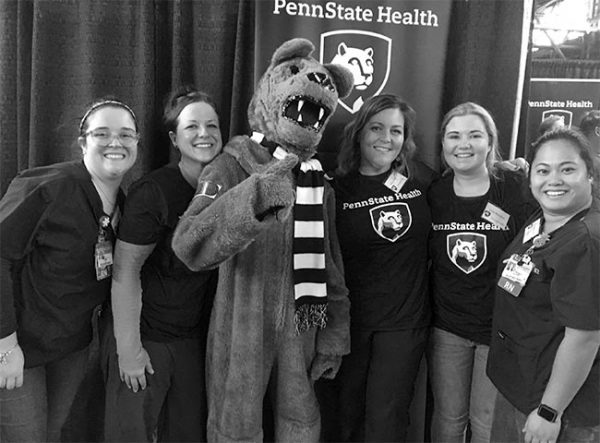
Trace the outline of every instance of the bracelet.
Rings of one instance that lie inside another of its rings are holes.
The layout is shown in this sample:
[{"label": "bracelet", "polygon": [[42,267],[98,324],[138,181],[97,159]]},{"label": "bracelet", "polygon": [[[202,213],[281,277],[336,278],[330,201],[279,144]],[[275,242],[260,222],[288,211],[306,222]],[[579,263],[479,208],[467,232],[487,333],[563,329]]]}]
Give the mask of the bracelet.
[{"label": "bracelet", "polygon": [[17,342],[12,348],[7,351],[3,352],[0,352],[0,365],[4,365],[8,364],[8,360],[7,357],[17,348],[18,344]]}]

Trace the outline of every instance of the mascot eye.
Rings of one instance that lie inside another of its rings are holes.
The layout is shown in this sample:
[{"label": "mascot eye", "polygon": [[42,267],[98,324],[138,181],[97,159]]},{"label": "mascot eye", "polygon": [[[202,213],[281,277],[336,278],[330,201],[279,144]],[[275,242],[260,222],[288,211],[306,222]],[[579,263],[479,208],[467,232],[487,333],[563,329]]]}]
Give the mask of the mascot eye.
[{"label": "mascot eye", "polygon": [[290,68],[291,73],[294,75],[298,73],[299,72],[299,68],[295,65],[291,65]]}]

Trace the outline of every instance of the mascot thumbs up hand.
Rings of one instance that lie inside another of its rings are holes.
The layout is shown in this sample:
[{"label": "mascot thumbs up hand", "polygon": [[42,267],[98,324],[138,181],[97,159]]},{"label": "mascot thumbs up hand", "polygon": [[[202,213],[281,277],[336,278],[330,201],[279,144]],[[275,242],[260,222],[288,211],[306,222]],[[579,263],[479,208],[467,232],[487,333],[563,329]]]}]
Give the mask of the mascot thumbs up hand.
[{"label": "mascot thumbs up hand", "polygon": [[280,160],[268,165],[264,172],[258,174],[259,185],[257,191],[256,217],[260,220],[264,219],[268,215],[275,215],[278,220],[284,220],[288,218],[295,201],[295,196],[293,180],[291,170],[298,162],[298,157],[293,154],[288,154]]}]

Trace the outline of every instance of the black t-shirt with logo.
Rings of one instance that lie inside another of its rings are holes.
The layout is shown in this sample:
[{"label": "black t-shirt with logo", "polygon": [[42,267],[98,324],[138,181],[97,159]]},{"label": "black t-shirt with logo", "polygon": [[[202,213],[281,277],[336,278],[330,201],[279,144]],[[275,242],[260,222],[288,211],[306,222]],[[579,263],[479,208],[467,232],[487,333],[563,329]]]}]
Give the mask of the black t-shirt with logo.
[{"label": "black t-shirt with logo", "polygon": [[429,309],[427,299],[427,239],[431,224],[429,209],[426,198],[426,191],[435,173],[425,166],[417,163],[411,176],[397,193],[383,184],[391,171],[382,176],[368,177],[356,172],[335,180],[333,184],[336,194],[336,226],[344,262],[346,283],[350,292],[352,328],[367,330],[402,330],[429,326]]},{"label": "black t-shirt with logo", "polygon": [[[503,395],[522,412],[527,414],[538,407],[548,383],[558,348],[564,336],[566,327],[579,330],[600,331],[600,277],[600,201],[596,199],[585,215],[580,214],[557,230],[550,234],[550,240],[531,254],[533,269],[517,298],[496,285],[492,341],[488,361],[488,376]],[[597,426],[600,422],[600,357],[597,352],[591,368],[585,381],[565,411],[564,416],[572,426]],[[500,257],[504,260],[514,254],[522,255],[534,242],[530,239],[524,242],[524,228]],[[531,217],[526,226],[543,216],[540,211]],[[498,268],[497,282],[505,266],[501,261]]]},{"label": "black t-shirt with logo", "polygon": [[[496,269],[499,256],[518,231],[535,206],[525,187],[525,177],[516,173],[498,172],[498,177],[491,177],[489,190],[485,195],[474,197],[458,197],[453,190],[453,173],[446,175],[432,184],[428,196],[432,218],[432,228],[429,241],[431,264],[431,291],[433,307],[433,325],[439,328],[478,343],[489,344],[490,340]],[[483,214],[489,202],[510,216],[505,226],[494,224]]]},{"label": "black t-shirt with logo", "polygon": [[184,338],[199,337],[206,334],[217,281],[216,271],[204,272],[192,272],[176,256],[171,247],[172,236],[180,216],[184,213],[196,190],[183,177],[176,163],[172,163],[152,172],[139,180],[131,186],[126,201],[124,214],[119,227],[118,239],[137,245],[157,244],[143,266],[141,276],[142,280],[143,300],[141,327],[142,338],[160,342],[166,342]]}]

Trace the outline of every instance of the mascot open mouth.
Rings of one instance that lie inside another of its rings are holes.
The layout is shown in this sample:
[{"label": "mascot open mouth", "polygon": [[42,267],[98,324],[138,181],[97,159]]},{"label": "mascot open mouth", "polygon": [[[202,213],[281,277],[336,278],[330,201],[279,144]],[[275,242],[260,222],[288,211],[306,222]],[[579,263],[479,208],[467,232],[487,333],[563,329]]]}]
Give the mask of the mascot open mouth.
[{"label": "mascot open mouth", "polygon": [[320,131],[331,112],[329,109],[318,103],[312,98],[305,96],[292,96],[286,101],[283,111],[283,116],[288,119],[293,121],[304,128],[308,128],[317,132]]}]

